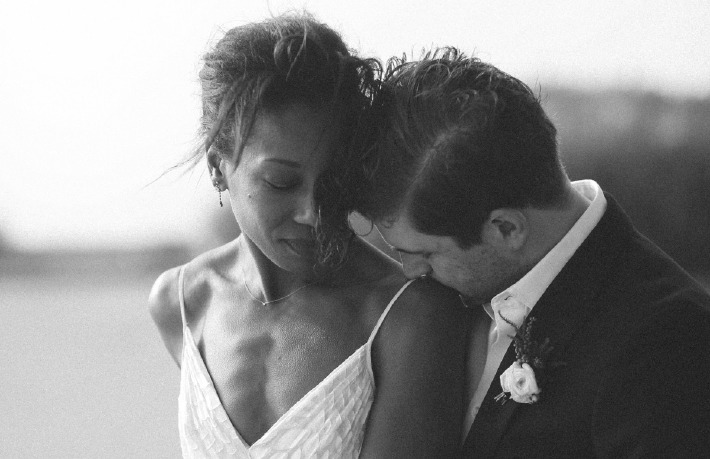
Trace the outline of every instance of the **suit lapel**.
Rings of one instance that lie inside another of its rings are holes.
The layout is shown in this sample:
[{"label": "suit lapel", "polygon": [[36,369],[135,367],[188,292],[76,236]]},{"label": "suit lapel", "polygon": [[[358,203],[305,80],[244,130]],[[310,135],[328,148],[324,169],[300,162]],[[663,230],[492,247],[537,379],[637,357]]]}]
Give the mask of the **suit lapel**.
[{"label": "suit lapel", "polygon": [[[551,361],[564,361],[565,349],[579,327],[583,325],[595,310],[594,300],[608,282],[616,265],[615,260],[623,252],[633,231],[631,224],[613,199],[607,195],[608,208],[599,223],[538,301],[530,315],[537,318],[531,333],[536,340],[549,339],[554,349],[550,357]],[[494,399],[501,391],[500,376],[515,360],[515,347],[511,344],[503,358],[464,444],[464,455],[470,457],[491,455],[518,409],[534,409],[534,405],[527,406],[510,400],[503,404],[497,403]],[[543,388],[540,403],[545,403],[545,393]]]},{"label": "suit lapel", "polygon": [[492,452],[504,430],[519,404],[512,402],[507,402],[502,405],[493,400],[502,390],[500,383],[500,374],[512,364],[515,359],[515,353],[512,344],[504,356],[476,417],[464,443],[464,450],[467,454],[474,451],[481,451]]}]

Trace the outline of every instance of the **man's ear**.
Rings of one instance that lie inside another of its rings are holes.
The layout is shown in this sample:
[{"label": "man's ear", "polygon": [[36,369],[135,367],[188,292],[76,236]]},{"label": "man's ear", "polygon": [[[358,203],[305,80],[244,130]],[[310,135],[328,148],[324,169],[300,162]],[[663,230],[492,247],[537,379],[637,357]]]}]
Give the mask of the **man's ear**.
[{"label": "man's ear", "polygon": [[517,251],[524,247],[529,235],[529,227],[528,220],[525,214],[519,210],[508,208],[500,208],[491,212],[484,224],[482,235],[484,242],[512,251]]}]

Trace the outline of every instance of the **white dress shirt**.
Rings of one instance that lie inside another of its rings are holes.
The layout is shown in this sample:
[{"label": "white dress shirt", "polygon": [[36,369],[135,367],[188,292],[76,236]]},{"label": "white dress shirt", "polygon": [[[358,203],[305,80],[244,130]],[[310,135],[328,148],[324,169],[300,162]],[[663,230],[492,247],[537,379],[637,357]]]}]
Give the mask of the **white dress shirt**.
[{"label": "white dress shirt", "polygon": [[[482,306],[491,319],[487,340],[488,345],[483,371],[479,368],[469,369],[468,374],[481,374],[477,387],[470,401],[464,421],[463,432],[465,438],[488,391],[491,383],[515,333],[515,329],[500,318],[500,314],[519,327],[552,282],[601,219],[606,209],[606,200],[599,185],[594,180],[584,180],[571,183],[574,189],[590,202],[589,206],[568,232],[529,272],[513,285],[493,298],[490,303]],[[476,342],[481,343],[481,336],[476,340],[476,329],[480,333],[481,328],[477,326],[471,334],[471,345]]]}]

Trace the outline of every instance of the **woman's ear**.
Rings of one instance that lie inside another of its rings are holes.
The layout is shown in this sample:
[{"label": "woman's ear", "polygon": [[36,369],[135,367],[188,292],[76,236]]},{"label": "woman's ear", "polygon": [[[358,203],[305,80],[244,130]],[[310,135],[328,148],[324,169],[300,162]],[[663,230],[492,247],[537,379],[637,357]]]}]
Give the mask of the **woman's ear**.
[{"label": "woman's ear", "polygon": [[484,224],[482,237],[486,242],[511,251],[517,251],[524,247],[529,235],[529,229],[528,220],[525,214],[519,210],[508,208],[502,208],[493,210]]},{"label": "woman's ear", "polygon": [[207,154],[207,162],[210,178],[214,186],[220,186],[220,188],[224,187],[226,190],[226,184],[224,180],[223,165],[223,158],[217,153],[213,151],[209,151]]}]

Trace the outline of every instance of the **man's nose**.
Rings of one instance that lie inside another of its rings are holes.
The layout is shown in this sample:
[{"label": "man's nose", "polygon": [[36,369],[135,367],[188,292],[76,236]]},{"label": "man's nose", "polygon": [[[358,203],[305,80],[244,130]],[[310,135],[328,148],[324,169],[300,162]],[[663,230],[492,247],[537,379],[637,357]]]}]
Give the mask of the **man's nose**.
[{"label": "man's nose", "polygon": [[425,257],[421,255],[401,253],[401,259],[404,273],[407,278],[412,279],[427,275],[431,273],[431,267]]}]

